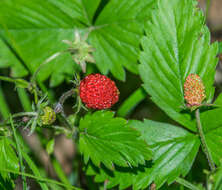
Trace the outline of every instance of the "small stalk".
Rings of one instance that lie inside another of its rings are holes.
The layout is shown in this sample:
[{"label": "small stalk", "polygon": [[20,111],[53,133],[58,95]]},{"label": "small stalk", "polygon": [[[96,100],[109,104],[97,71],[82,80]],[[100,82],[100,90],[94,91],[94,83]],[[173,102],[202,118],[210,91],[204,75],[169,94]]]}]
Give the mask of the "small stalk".
[{"label": "small stalk", "polygon": [[13,118],[27,116],[36,116],[39,114],[35,112],[21,112],[19,113],[13,114],[12,117]]},{"label": "small stalk", "polygon": [[59,101],[56,105],[54,111],[56,112],[54,113],[59,113],[63,112],[63,105],[64,103],[68,98],[76,93],[76,89],[72,89],[66,92],[60,97]]},{"label": "small stalk", "polygon": [[76,90],[74,89],[72,89],[66,92],[60,97],[59,102],[62,106],[66,100],[66,99],[75,94]]},{"label": "small stalk", "polygon": [[[35,116],[36,116],[39,114],[35,112],[21,112],[19,113],[18,113],[11,115],[12,119],[19,117],[20,117],[29,116],[27,117],[32,116],[30,117]],[[4,126],[8,124],[10,124],[10,117],[8,117],[8,118],[4,120],[4,121],[0,123],[0,125]]]},{"label": "small stalk", "polygon": [[7,103],[5,98],[4,93],[1,86],[0,87],[0,113],[3,119],[7,119],[8,118],[10,114],[10,110]]},{"label": "small stalk", "polygon": [[200,114],[199,109],[196,109],[195,114],[196,119],[197,123],[197,127],[199,136],[200,136],[201,144],[203,151],[205,154],[207,158],[211,171],[214,171],[216,169],[215,166],[214,162],[211,155],[208,147],[206,141],[204,133],[202,127],[200,119]]}]

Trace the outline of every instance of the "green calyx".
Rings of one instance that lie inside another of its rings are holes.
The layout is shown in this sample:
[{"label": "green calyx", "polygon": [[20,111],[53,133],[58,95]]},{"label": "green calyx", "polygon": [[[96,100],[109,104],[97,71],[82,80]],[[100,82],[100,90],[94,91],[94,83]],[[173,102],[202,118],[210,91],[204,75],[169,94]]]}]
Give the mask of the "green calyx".
[{"label": "green calyx", "polygon": [[82,38],[77,30],[75,33],[75,40],[72,42],[67,40],[63,40],[63,42],[69,45],[68,51],[72,56],[73,60],[78,64],[79,64],[83,72],[86,72],[86,62],[95,63],[95,61],[93,55],[91,54],[94,50],[94,48],[86,42],[88,36],[87,34]]}]

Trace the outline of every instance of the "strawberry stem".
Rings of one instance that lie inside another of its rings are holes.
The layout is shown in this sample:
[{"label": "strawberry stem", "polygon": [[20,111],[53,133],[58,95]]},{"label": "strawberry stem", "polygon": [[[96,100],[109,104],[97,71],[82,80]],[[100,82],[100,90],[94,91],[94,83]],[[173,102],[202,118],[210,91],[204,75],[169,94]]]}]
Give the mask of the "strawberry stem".
[{"label": "strawberry stem", "polygon": [[63,105],[64,103],[68,98],[76,93],[76,89],[72,89],[66,92],[60,97],[59,101],[56,105],[54,111],[57,113],[63,112]]},{"label": "strawberry stem", "polygon": [[198,134],[199,134],[201,142],[202,149],[206,156],[208,161],[208,163],[212,172],[213,171],[216,169],[215,166],[214,162],[212,158],[212,156],[207,145],[205,137],[201,123],[200,118],[200,114],[199,109],[196,109],[195,114],[196,119],[197,123]]}]

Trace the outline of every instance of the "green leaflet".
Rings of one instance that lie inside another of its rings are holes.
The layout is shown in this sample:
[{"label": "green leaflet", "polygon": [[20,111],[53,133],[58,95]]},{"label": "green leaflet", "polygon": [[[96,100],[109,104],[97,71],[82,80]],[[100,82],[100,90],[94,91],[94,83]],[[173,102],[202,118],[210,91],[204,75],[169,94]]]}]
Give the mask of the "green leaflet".
[{"label": "green leaflet", "polygon": [[206,141],[209,149],[212,155],[214,161],[218,166],[221,162],[222,156],[222,152],[221,148],[222,144],[221,138],[222,140],[222,117],[221,119],[222,111],[222,94],[220,94],[214,103],[215,105],[220,106],[208,111],[202,113],[201,116],[201,123],[203,127],[204,132],[206,137]]},{"label": "green leaflet", "polygon": [[209,186],[211,187],[208,189],[213,190],[218,190],[222,189],[222,168],[220,167],[219,167],[214,174],[210,175],[209,179],[210,183]]},{"label": "green leaflet", "polygon": [[97,182],[102,182],[108,179],[108,188],[115,187],[113,186],[119,185],[119,189],[124,189],[132,185],[134,190],[145,189],[150,184],[154,181],[159,189],[165,182],[172,183],[179,175],[185,176],[190,170],[197,153],[199,149],[200,142],[197,136],[190,133],[183,129],[173,125],[156,122],[148,120],[143,121],[145,122],[133,121],[129,122],[129,126],[134,128],[141,132],[142,135],[141,138],[146,141],[149,146],[152,147],[154,154],[153,159],[153,163],[149,162],[146,162],[146,165],[141,165],[138,167],[131,168],[121,167],[116,167],[114,171],[109,170],[103,166],[100,169],[89,163],[87,170],[87,175],[96,175],[95,180]]},{"label": "green leaflet", "polygon": [[94,164],[98,167],[102,162],[107,168],[114,169],[114,164],[125,167],[130,166],[138,166],[138,164],[144,164],[146,160],[151,160],[151,152],[148,146],[143,140],[139,139],[140,133],[134,129],[131,128],[126,125],[127,123],[124,119],[120,118],[113,118],[114,114],[113,112],[105,111],[98,111],[94,113],[86,115],[80,122],[80,136],[79,145],[80,151],[84,157],[85,163],[91,159]]},{"label": "green leaflet", "polygon": [[[16,155],[15,151],[14,151],[10,142],[11,141],[6,138],[8,137],[0,137],[0,150],[1,154],[0,159],[0,168],[4,169],[8,169],[13,170],[18,172],[19,170],[19,161],[17,156]],[[8,176],[8,174],[4,172],[0,172],[1,175],[5,180]]]},{"label": "green leaflet", "polygon": [[[149,0],[145,1],[141,0],[122,0],[121,3],[117,0],[110,1],[104,8],[99,15],[95,16],[95,12],[100,4],[100,0],[71,0],[67,1],[53,0],[44,1],[38,0],[29,1],[21,0],[2,0],[0,3],[0,33],[3,39],[14,49],[20,60],[22,60],[26,66],[26,69],[22,66],[3,41],[0,41],[1,51],[5,54],[0,57],[0,67],[11,66],[13,75],[21,77],[27,75],[27,70],[32,73],[38,68],[40,64],[52,55],[59,51],[62,51],[68,48],[61,40],[73,40],[74,36],[74,31],[77,29],[84,33],[91,31],[89,35],[89,41],[97,51],[94,54],[97,66],[102,73],[107,74],[110,70],[117,79],[125,80],[125,72],[123,68],[127,68],[130,72],[138,73],[137,61],[139,50],[139,40],[143,33],[143,24],[149,17],[151,10],[155,4],[155,0]],[[50,85],[55,86],[61,83],[67,77],[73,74],[77,68],[73,62],[70,55],[64,54],[43,66],[38,75],[38,79],[42,81],[46,80],[51,75]]]},{"label": "green leaflet", "polygon": [[219,45],[219,49],[218,53],[221,54],[222,52],[222,42],[220,42]]},{"label": "green leaflet", "polygon": [[210,45],[210,34],[208,29],[204,24],[204,17],[202,13],[196,6],[197,2],[194,0],[158,0],[158,9],[153,12],[151,22],[148,22],[145,27],[146,35],[141,41],[143,49],[140,56],[140,61],[141,63],[139,67],[140,75],[144,83],[145,90],[150,94],[153,101],[173,119],[191,130],[195,131],[196,129],[194,120],[192,122],[191,114],[182,108],[185,104],[183,96],[183,85],[186,78],[189,74],[194,73],[198,74],[201,77],[206,88],[206,101],[211,101],[214,94],[213,84],[214,80],[215,68],[218,61],[216,57],[218,50],[218,44],[216,43]]},{"label": "green leaflet", "polygon": [[14,190],[14,183],[12,179],[8,178],[4,179],[0,174],[0,189],[3,190]]},{"label": "green leaflet", "polygon": [[[61,3],[58,1],[43,1],[35,0],[30,3],[30,2],[22,0],[10,1],[4,0],[0,2],[0,32],[3,36],[14,49],[20,58],[24,63],[30,72],[33,73],[43,61],[56,52],[64,50],[67,46],[61,42],[64,39],[73,39],[73,28],[81,25],[76,20],[80,17],[79,12],[81,12],[80,2],[72,0],[65,3]],[[69,55],[64,55],[46,65],[39,74],[39,79],[44,80],[53,72],[51,85],[56,85],[61,82],[62,82],[65,76],[74,70],[74,65]],[[9,56],[8,61],[9,63],[13,62]],[[12,72],[19,73],[18,69]],[[12,69],[17,69],[13,65]],[[23,76],[28,73],[23,72]]]},{"label": "green leaflet", "polygon": [[1,49],[0,56],[0,68],[5,68],[10,67],[12,68],[11,72],[11,76],[14,77],[21,77],[27,75],[28,73],[26,69],[23,65],[19,63],[19,61],[11,51],[8,46],[4,43],[4,42],[0,37],[0,45]]}]

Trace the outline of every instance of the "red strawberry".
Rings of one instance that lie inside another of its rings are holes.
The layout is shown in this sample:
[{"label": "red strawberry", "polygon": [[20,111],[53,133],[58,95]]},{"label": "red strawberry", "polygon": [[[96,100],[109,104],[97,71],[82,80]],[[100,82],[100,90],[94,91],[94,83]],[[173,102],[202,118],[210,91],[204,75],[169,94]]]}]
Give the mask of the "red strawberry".
[{"label": "red strawberry", "polygon": [[104,75],[98,74],[91,74],[87,76],[80,82],[80,87],[79,89],[80,93],[80,97],[83,103],[85,103],[88,108],[98,109],[100,110],[109,108],[118,101],[119,97],[119,92],[114,82],[110,79]]}]

